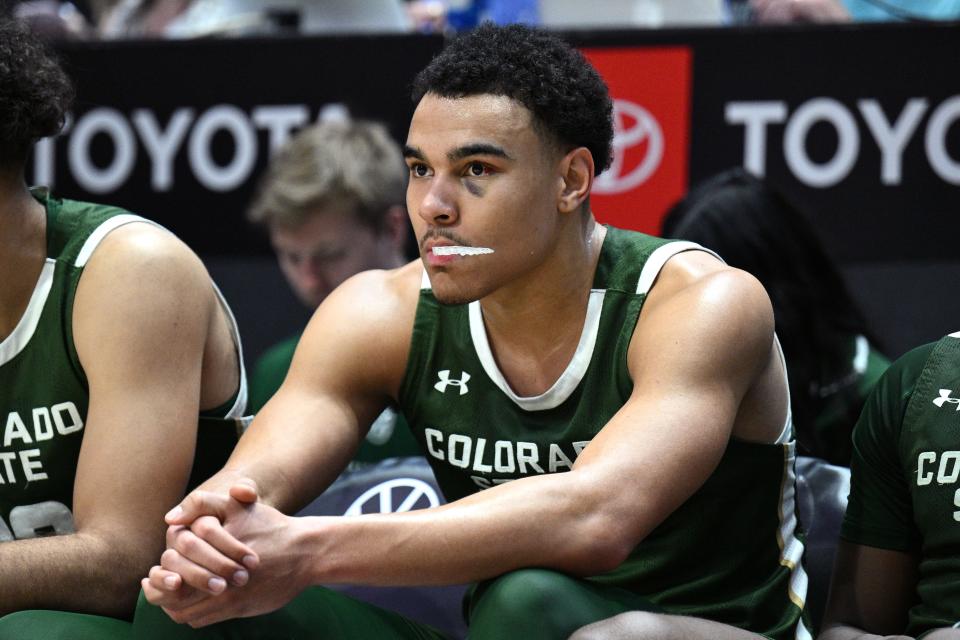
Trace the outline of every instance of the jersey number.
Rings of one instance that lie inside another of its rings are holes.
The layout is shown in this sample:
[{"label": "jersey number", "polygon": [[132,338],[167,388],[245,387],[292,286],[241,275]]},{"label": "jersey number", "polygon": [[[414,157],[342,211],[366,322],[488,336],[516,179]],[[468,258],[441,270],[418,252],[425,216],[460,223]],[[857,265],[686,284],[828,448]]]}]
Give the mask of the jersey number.
[{"label": "jersey number", "polygon": [[39,503],[14,507],[10,512],[9,526],[0,518],[0,542],[74,533],[75,529],[73,517],[67,506],[62,503],[54,501],[47,501]]}]

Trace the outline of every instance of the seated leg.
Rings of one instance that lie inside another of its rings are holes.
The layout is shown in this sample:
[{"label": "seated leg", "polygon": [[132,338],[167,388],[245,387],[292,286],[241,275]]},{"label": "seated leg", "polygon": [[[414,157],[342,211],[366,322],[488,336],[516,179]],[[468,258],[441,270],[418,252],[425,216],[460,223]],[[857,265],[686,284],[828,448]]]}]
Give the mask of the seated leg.
[{"label": "seated leg", "polygon": [[549,640],[564,639],[583,625],[632,609],[656,610],[655,605],[635,594],[619,588],[601,585],[553,571],[541,569],[521,569],[480,584],[470,599],[469,631],[471,640],[491,640],[503,638],[523,638],[527,640]]}]

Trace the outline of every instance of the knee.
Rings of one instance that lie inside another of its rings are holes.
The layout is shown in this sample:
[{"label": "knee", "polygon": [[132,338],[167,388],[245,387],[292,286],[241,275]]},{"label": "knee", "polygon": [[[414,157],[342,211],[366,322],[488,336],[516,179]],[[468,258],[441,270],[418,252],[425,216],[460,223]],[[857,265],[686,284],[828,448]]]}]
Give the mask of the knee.
[{"label": "knee", "polygon": [[480,640],[495,638],[513,637],[535,640],[550,638],[565,638],[585,622],[576,612],[571,613],[572,600],[578,593],[575,580],[563,574],[543,569],[521,569],[503,575],[486,584],[479,596],[473,603],[469,622],[470,638]]},{"label": "knee", "polygon": [[498,612],[496,614],[502,621],[512,621],[529,620],[531,616],[546,612],[562,603],[565,595],[569,597],[572,579],[560,573],[543,569],[520,569],[503,575],[493,580],[483,597],[485,609]]},{"label": "knee", "polygon": [[581,628],[570,636],[569,640],[650,640],[669,636],[665,630],[666,618],[661,614],[643,611],[630,611],[593,623]]}]

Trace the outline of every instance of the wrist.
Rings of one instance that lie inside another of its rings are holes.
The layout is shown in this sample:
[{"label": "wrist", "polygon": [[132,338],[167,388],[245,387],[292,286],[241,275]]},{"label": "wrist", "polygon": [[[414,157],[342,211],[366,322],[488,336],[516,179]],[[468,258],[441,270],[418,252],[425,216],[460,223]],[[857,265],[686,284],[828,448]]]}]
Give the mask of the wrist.
[{"label": "wrist", "polygon": [[305,517],[290,517],[292,534],[292,547],[295,551],[297,570],[297,579],[301,588],[338,582],[336,578],[334,545],[333,538],[337,529],[331,525],[336,518],[319,516]]}]

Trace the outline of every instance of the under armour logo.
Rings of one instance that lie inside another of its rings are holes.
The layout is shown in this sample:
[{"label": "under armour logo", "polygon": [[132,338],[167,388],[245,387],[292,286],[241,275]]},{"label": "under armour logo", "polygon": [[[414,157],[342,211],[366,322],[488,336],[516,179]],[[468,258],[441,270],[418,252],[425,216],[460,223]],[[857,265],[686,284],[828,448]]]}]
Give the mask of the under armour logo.
[{"label": "under armour logo", "polygon": [[956,411],[960,411],[960,398],[953,398],[949,395],[953,392],[948,389],[940,389],[939,391],[940,397],[933,400],[933,403],[939,407],[942,407],[946,403],[958,404]]},{"label": "under armour logo", "polygon": [[444,394],[448,385],[453,385],[459,387],[459,394],[464,395],[468,393],[467,382],[471,377],[469,373],[463,372],[462,378],[458,379],[454,378],[450,379],[450,370],[442,370],[438,372],[439,381],[434,386],[434,388]]}]

